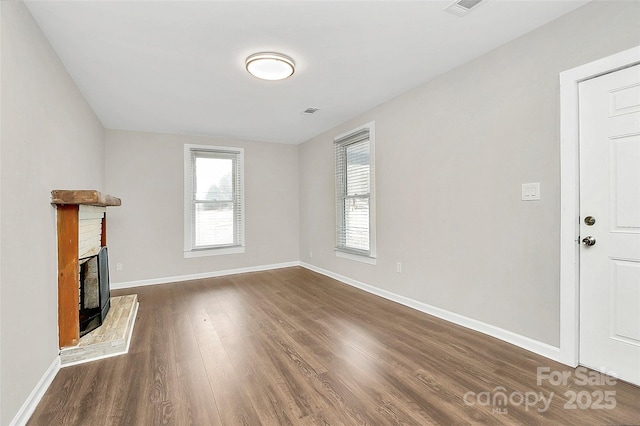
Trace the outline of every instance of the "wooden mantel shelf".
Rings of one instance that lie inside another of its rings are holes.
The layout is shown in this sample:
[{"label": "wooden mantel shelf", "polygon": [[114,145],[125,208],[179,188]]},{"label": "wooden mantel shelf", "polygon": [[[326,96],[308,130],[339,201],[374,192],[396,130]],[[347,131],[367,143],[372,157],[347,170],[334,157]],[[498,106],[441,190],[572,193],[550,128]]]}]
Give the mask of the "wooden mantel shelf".
[{"label": "wooden mantel shelf", "polygon": [[51,193],[51,203],[58,205],[90,205],[106,207],[111,206],[121,206],[121,199],[107,194],[103,194],[95,190],[53,190]]}]

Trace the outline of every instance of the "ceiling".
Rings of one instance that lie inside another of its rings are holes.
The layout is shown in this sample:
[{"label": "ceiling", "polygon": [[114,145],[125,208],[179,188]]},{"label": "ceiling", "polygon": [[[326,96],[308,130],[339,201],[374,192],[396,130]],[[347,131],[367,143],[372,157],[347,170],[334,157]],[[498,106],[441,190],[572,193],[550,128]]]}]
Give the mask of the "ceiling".
[{"label": "ceiling", "polygon": [[[520,36],[582,5],[587,1],[508,1],[486,0],[464,17],[458,17],[443,10],[451,1],[177,1],[49,1],[27,1],[28,7],[87,100],[106,128],[167,133],[192,134],[294,144],[302,142]],[[261,51],[276,51],[292,57],[298,66],[290,79],[275,82],[256,79],[244,70],[244,61],[249,55]],[[313,116],[302,113],[308,106],[320,109]]]}]

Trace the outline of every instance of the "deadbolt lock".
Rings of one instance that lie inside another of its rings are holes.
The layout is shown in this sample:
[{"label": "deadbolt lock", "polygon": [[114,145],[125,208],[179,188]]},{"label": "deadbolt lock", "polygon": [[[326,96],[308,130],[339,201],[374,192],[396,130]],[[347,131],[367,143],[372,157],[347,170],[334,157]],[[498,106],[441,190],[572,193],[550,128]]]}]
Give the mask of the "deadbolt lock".
[{"label": "deadbolt lock", "polygon": [[592,216],[586,216],[584,219],[584,223],[588,226],[593,226],[596,222],[595,218]]}]

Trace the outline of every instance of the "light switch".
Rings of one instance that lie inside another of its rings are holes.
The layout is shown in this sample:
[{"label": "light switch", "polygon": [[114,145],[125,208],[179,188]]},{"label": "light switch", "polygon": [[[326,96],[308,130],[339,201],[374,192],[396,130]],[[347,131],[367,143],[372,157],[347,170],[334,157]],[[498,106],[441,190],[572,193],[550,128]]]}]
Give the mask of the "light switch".
[{"label": "light switch", "polygon": [[527,201],[540,200],[540,183],[527,183],[522,185],[522,200]]}]

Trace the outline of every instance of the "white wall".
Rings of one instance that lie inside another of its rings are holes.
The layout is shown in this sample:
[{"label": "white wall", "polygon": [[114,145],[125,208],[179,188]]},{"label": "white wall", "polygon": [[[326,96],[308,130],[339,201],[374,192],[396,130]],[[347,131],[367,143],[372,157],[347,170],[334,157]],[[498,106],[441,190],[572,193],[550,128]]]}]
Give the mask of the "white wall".
[{"label": "white wall", "polygon": [[57,329],[57,254],[55,208],[50,205],[50,190],[55,189],[103,189],[104,165],[104,130],[22,2],[3,2],[1,6],[2,59],[1,166],[1,184],[0,188],[2,211],[0,230],[3,251],[0,264],[1,300],[0,384],[1,400],[0,424],[8,425],[58,354]]},{"label": "white wall", "polygon": [[[3,136],[1,131],[2,125],[2,111],[3,87],[1,83],[2,77],[2,65],[4,61],[1,53],[2,49],[4,36],[1,30],[2,26],[2,8],[0,5],[0,178],[2,175],[2,142]],[[2,213],[2,186],[0,182],[0,339],[1,341],[2,329],[2,263],[1,261],[2,257],[2,240],[1,235]],[[2,382],[3,384],[2,373],[2,348],[0,343],[0,423],[4,417],[2,415],[3,411]]]},{"label": "white wall", "polygon": [[[106,182],[107,192],[122,199],[122,206],[108,210],[108,241],[110,261],[110,276],[114,285],[141,280],[158,279],[296,261],[299,257],[298,146],[215,138],[108,130],[106,134]],[[183,259],[184,178],[183,155],[184,144],[198,144],[244,148],[245,164],[245,181],[246,253]],[[122,271],[116,271],[115,263],[123,263]]]},{"label": "white wall", "polygon": [[[640,2],[594,2],[321,135],[300,146],[301,260],[343,276],[558,347],[559,343],[559,230],[560,224],[559,97],[559,72],[640,44]],[[333,137],[374,119],[376,124],[377,246],[377,267],[336,257],[333,250],[335,230]],[[542,201],[531,202],[520,201],[522,183],[541,182]],[[403,274],[395,273],[397,260],[403,263]]]}]

